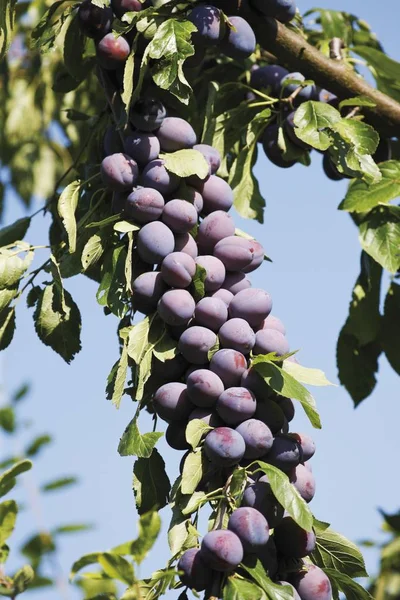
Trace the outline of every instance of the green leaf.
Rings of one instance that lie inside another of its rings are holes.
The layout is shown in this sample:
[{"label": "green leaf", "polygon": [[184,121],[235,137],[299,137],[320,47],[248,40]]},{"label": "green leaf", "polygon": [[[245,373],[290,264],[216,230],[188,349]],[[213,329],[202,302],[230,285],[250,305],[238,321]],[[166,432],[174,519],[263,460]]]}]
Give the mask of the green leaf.
[{"label": "green leaf", "polygon": [[135,581],[135,577],[133,567],[128,561],[121,556],[107,552],[99,554],[98,561],[108,576],[113,579],[117,579],[128,585],[132,585]]},{"label": "green leaf", "polygon": [[121,400],[125,390],[125,386],[128,368],[128,358],[127,343],[125,339],[123,344],[120,358],[113,366],[107,380],[106,395],[107,399],[112,401],[112,403],[116,408],[120,407]]},{"label": "green leaf", "polygon": [[291,587],[279,585],[273,583],[265,570],[260,559],[250,555],[245,558],[241,566],[254,580],[266,594],[270,600],[293,600],[293,591]]},{"label": "green leaf", "polygon": [[[29,244],[22,242],[16,242],[13,248],[0,248],[0,289],[15,287],[30,265],[33,259],[34,253],[30,248]],[[24,258],[17,256],[22,252],[27,252]]]},{"label": "green leaf", "polygon": [[8,308],[0,312],[0,350],[3,350],[8,347],[12,340],[15,330],[15,308]]},{"label": "green leaf", "polygon": [[341,535],[329,528],[322,531],[316,530],[316,546],[311,556],[312,560],[321,568],[328,568],[336,570],[341,573],[346,574],[353,578],[360,577],[368,577],[365,567],[364,560],[360,551],[355,544],[351,542]]},{"label": "green leaf", "polygon": [[83,55],[84,55],[86,39],[79,25],[79,18],[77,14],[71,19],[65,34],[63,52],[64,64],[67,70],[72,77],[81,80],[84,76],[88,74],[88,61],[84,59]]},{"label": "green leaf", "polygon": [[400,269],[400,208],[396,206],[382,206],[374,209],[366,216],[360,225],[359,230],[359,237],[362,248],[385,269],[392,273],[394,273]]},{"label": "green leaf", "polygon": [[183,467],[181,487],[183,494],[193,494],[203,475],[204,463],[202,452],[199,451],[195,452],[190,452],[186,458]]},{"label": "green leaf", "polygon": [[114,553],[127,555],[125,554],[130,554],[138,565],[144,560],[156,541],[161,527],[161,520],[159,514],[155,510],[141,515],[139,522],[139,534],[137,539],[112,549],[113,554]]},{"label": "green leaf", "polygon": [[0,290],[0,312],[7,308],[12,301],[17,296],[18,292],[18,288],[17,287],[12,289],[6,288]]},{"label": "green leaf", "polygon": [[295,132],[298,138],[315,148],[323,151],[328,149],[331,144],[331,137],[329,131],[337,122],[341,121],[340,113],[334,108],[328,104],[320,102],[309,101],[303,103],[296,111],[294,119],[294,123],[296,127]]},{"label": "green leaf", "polygon": [[203,420],[199,419],[194,419],[189,422],[186,428],[186,439],[188,443],[192,446],[193,450],[198,446],[202,438],[205,434],[213,429],[213,428],[206,424]]},{"label": "green leaf", "polygon": [[41,486],[41,490],[44,492],[57,490],[76,484],[78,480],[77,479],[76,477],[62,477],[64,478],[59,478],[45,484]]},{"label": "green leaf", "polygon": [[41,450],[45,446],[50,443],[51,443],[52,439],[49,435],[45,434],[37,437],[26,447],[25,454],[31,457],[36,456]]},{"label": "green leaf", "polygon": [[390,80],[399,81],[400,79],[400,63],[399,63],[392,59],[383,52],[372,47],[360,45],[357,45],[352,48],[352,51],[368,61],[368,64],[373,67],[380,77]]},{"label": "green leaf", "polygon": [[161,338],[154,347],[153,351],[153,355],[160,361],[164,363],[169,360],[171,360],[177,356],[178,352],[178,346],[177,341],[170,336],[166,330],[165,331]]},{"label": "green leaf", "polygon": [[26,565],[17,571],[13,578],[13,584],[15,589],[18,594],[22,593],[29,587],[33,580],[35,576],[35,572],[30,565]]},{"label": "green leaf", "polygon": [[76,561],[72,565],[69,577],[71,581],[75,577],[78,572],[87,566],[98,563],[98,559],[101,553],[99,551],[94,553],[86,554],[81,557]]},{"label": "green leaf", "polygon": [[329,578],[337,587],[343,593],[347,600],[373,600],[372,595],[359,584],[352,579],[347,575],[336,570],[332,569],[324,569],[325,573]]},{"label": "green leaf", "polygon": [[288,360],[283,360],[283,369],[287,372],[298,381],[306,385],[321,386],[325,386],[334,385],[326,377],[323,371],[318,369],[308,368],[296,363],[292,362]]},{"label": "green leaf", "polygon": [[54,20],[53,18],[57,10],[66,0],[56,0],[45,13],[31,34],[31,48],[38,49],[42,52],[48,51],[53,45],[62,28],[63,24],[69,15],[73,7],[69,7],[61,14],[60,18]]},{"label": "green leaf", "polygon": [[138,365],[142,360],[149,343],[149,336],[151,320],[150,317],[146,317],[141,321],[132,327],[129,334],[127,351],[130,358]]},{"label": "green leaf", "polygon": [[15,25],[15,17],[17,0],[3,0],[0,7],[0,60],[3,60],[10,46],[14,27]]},{"label": "green leaf", "polygon": [[199,151],[192,149],[185,149],[174,152],[160,155],[160,156],[164,161],[164,165],[166,169],[182,178],[188,177],[192,175],[196,175],[201,179],[205,179],[209,172],[209,166],[204,156]]},{"label": "green leaf", "polygon": [[18,475],[30,470],[32,467],[32,462],[29,460],[22,460],[13,465],[12,467],[4,472],[0,476],[0,497],[3,496],[14,487],[16,483],[16,479],[15,479]]},{"label": "green leaf", "polygon": [[352,98],[346,99],[341,101],[339,105],[339,110],[342,110],[342,108],[347,107],[354,106],[367,107],[374,108],[376,105],[376,103],[366,96],[357,96]]},{"label": "green leaf", "polygon": [[83,532],[84,531],[89,531],[93,529],[93,525],[89,524],[73,523],[74,524],[62,525],[57,527],[53,530],[52,531],[52,535],[66,534],[71,533]]},{"label": "green leaf", "polygon": [[102,277],[99,288],[96,295],[98,303],[102,306],[107,306],[114,315],[121,319],[126,314],[127,304],[125,270],[127,250],[124,245],[118,245],[106,252],[102,268]]},{"label": "green leaf", "polygon": [[243,579],[239,579],[236,575],[228,578],[223,590],[223,600],[265,600],[265,596],[262,590],[255,584]]},{"label": "green leaf", "polygon": [[16,520],[18,509],[16,502],[13,500],[8,500],[10,501],[5,501],[0,504],[0,546],[3,546],[12,533],[15,527]]},{"label": "green leaf", "polygon": [[58,199],[57,210],[67,235],[69,247],[69,251],[71,254],[76,251],[77,228],[75,217],[75,212],[78,205],[79,196],[82,184],[80,180],[76,180],[67,185]]},{"label": "green leaf", "polygon": [[379,167],[382,177],[380,181],[374,184],[370,185],[359,179],[354,180],[350,184],[345,198],[339,206],[339,209],[351,212],[366,212],[379,205],[386,205],[396,198],[400,196],[400,162],[392,160],[380,164]]},{"label": "green leaf", "polygon": [[306,502],[301,497],[293,485],[289,481],[288,476],[277,468],[262,461],[257,461],[257,464],[260,468],[267,476],[272,492],[278,501],[295,521],[301,527],[307,531],[311,531],[313,526],[313,516]]},{"label": "green leaf", "polygon": [[6,432],[11,433],[15,431],[15,416],[14,409],[10,406],[6,406],[0,409],[0,427]]},{"label": "green leaf", "polygon": [[381,337],[382,347],[389,362],[393,369],[400,375],[400,322],[399,318],[400,310],[400,285],[392,282],[385,299],[384,310],[384,314],[382,320],[382,332]]},{"label": "green leaf", "polygon": [[134,467],[133,485],[136,501],[136,505],[139,515],[146,513],[155,509],[160,509],[166,506],[171,486],[167,475],[165,471],[165,462],[155,448],[149,458],[140,458],[135,462]]},{"label": "green leaf", "polygon": [[356,336],[346,333],[344,326],[339,335],[337,346],[337,362],[339,369],[339,380],[345,387],[353,399],[355,406],[370,395],[376,384],[376,379],[375,375],[378,370],[378,359],[381,353],[381,345],[375,341],[362,346]]},{"label": "green leaf", "polygon": [[196,302],[197,302],[205,296],[205,284],[204,284],[207,274],[207,272],[205,268],[198,264],[196,264],[196,269],[195,274],[192,280],[192,284],[194,291],[194,295]]},{"label": "green leaf", "polygon": [[31,219],[27,217],[19,219],[12,224],[1,229],[0,230],[0,247],[6,246],[16,241],[23,240],[28,229],[31,221]]},{"label": "green leaf", "polygon": [[341,137],[343,139],[356,149],[360,154],[367,154],[371,155],[375,153],[379,142],[379,136],[375,130],[365,122],[352,119],[339,119],[333,126],[333,130],[338,133]]},{"label": "green leaf", "polygon": [[186,506],[180,505],[182,515],[186,516],[191,514],[197,510],[201,506],[209,500],[204,492],[195,492],[191,495],[185,497],[189,499],[188,500]]},{"label": "green leaf", "polygon": [[69,293],[65,289],[64,293],[66,310],[64,312],[61,307],[61,296],[55,283],[45,287],[42,291],[33,315],[36,332],[39,338],[44,344],[49,346],[63,358],[68,364],[72,361],[74,357],[81,349],[80,335],[81,327],[81,318],[79,310]]},{"label": "green leaf", "polygon": [[85,271],[98,262],[105,250],[106,244],[109,236],[104,230],[100,230],[99,233],[93,235],[86,243],[83,249],[81,259],[83,270]]},{"label": "green leaf", "polygon": [[136,225],[132,223],[126,222],[128,221],[118,221],[118,222],[114,224],[113,229],[118,232],[121,233],[125,233],[138,231],[141,228]]},{"label": "green leaf", "polygon": [[321,428],[320,418],[316,409],[315,400],[308,390],[291,375],[272,362],[266,362],[264,355],[258,355],[252,359],[251,366],[262,376],[265,381],[273,390],[282,395],[289,398],[293,398],[299,400],[303,407],[312,425],[317,428]]},{"label": "green leaf", "polygon": [[163,432],[151,432],[143,434],[140,433],[137,423],[137,417],[134,417],[125,430],[119,442],[118,451],[121,456],[137,456],[143,458],[149,458],[158,440],[163,436]]}]

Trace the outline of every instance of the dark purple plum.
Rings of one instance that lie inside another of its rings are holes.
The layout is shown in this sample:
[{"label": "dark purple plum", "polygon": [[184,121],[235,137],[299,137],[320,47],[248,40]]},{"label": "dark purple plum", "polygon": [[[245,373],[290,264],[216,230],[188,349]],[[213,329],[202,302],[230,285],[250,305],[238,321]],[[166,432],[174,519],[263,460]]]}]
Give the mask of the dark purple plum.
[{"label": "dark purple plum", "polygon": [[220,167],[221,159],[219,152],[211,146],[206,144],[197,144],[192,147],[201,153],[207,161],[210,166],[211,170],[211,174],[215,174]]},{"label": "dark purple plum", "polygon": [[276,329],[260,329],[255,336],[255,343],[253,351],[254,355],[261,354],[267,354],[273,352],[275,352],[277,356],[282,356],[288,353],[290,349],[289,344],[285,336]]},{"label": "dark purple plum", "polygon": [[202,249],[203,252],[212,252],[218,241],[228,236],[234,235],[235,227],[232,217],[222,210],[216,210],[204,218],[200,225],[198,230],[197,241],[198,246]]},{"label": "dark purple plum", "polygon": [[241,423],[236,429],[242,436],[245,441],[246,447],[244,458],[251,459],[261,458],[263,456],[268,453],[273,443],[273,436],[271,431],[267,425],[258,419],[252,418]]},{"label": "dark purple plum", "polygon": [[182,252],[189,255],[191,258],[195,259],[198,254],[198,250],[196,242],[192,236],[188,233],[184,233],[186,234],[181,234],[175,235],[175,243],[174,252]]},{"label": "dark purple plum", "polygon": [[138,0],[111,0],[111,6],[113,11],[117,17],[121,19],[123,15],[127,12],[138,12],[142,10],[143,4]]},{"label": "dark purple plum", "polygon": [[130,53],[130,45],[124,37],[115,37],[113,33],[107,33],[98,43],[96,47],[96,55],[99,63],[105,70],[114,70],[124,64]]},{"label": "dark purple plum", "polygon": [[139,223],[147,223],[159,219],[164,209],[164,198],[158,191],[152,188],[142,188],[140,187],[133,190],[128,196],[126,200],[124,213],[128,218],[132,218]]},{"label": "dark purple plum", "polygon": [[261,90],[270,88],[272,96],[279,96],[280,92],[280,83],[283,77],[288,74],[288,70],[279,65],[272,64],[261,67],[252,71],[249,85],[257,90]]},{"label": "dark purple plum", "polygon": [[313,531],[309,532],[303,529],[289,516],[285,516],[281,521],[274,529],[274,538],[277,549],[285,558],[302,558],[308,555],[314,550],[316,542],[316,538]]},{"label": "dark purple plum", "polygon": [[230,572],[236,569],[243,559],[243,547],[240,540],[236,534],[231,531],[219,529],[211,531],[204,536],[201,546],[201,557],[211,569],[221,572]]},{"label": "dark purple plum", "polygon": [[211,294],[211,297],[221,299],[225,304],[227,308],[228,308],[231,301],[233,297],[233,294],[229,290],[222,288],[219,289]]},{"label": "dark purple plum", "polygon": [[276,396],[278,397],[274,398],[282,410],[288,422],[292,421],[294,417],[295,413],[295,409],[293,401],[291,399],[281,396]]},{"label": "dark purple plum", "polygon": [[202,408],[198,407],[193,410],[189,416],[188,421],[189,422],[195,419],[201,420],[208,425],[215,428],[223,426],[223,423],[216,412],[210,408]]},{"label": "dark purple plum", "polygon": [[290,435],[300,444],[302,449],[303,455],[303,461],[307,461],[312,458],[315,452],[315,443],[310,436],[302,433],[291,433]]},{"label": "dark purple plum", "polygon": [[146,263],[155,264],[161,263],[164,258],[174,250],[175,240],[172,232],[166,225],[158,221],[154,221],[143,226],[140,230],[137,237],[137,247],[140,258]]},{"label": "dark purple plum", "polygon": [[158,129],[161,125],[166,116],[166,110],[163,104],[158,99],[150,97],[146,97],[137,101],[131,110],[130,115],[130,120],[134,127],[142,131],[148,132],[152,132]]},{"label": "dark purple plum", "polygon": [[188,18],[197,28],[197,32],[192,34],[192,38],[195,45],[215,45],[221,40],[225,29],[224,22],[221,18],[220,10],[214,6],[210,5],[197,5],[191,12]]},{"label": "dark purple plum", "polygon": [[269,294],[264,290],[256,288],[243,289],[235,295],[229,307],[229,313],[232,318],[241,318],[245,320],[253,327],[258,327],[271,311],[272,307],[272,300]]},{"label": "dark purple plum", "polygon": [[226,181],[216,175],[211,175],[207,180],[198,186],[199,191],[202,195],[204,204],[203,209],[204,214],[208,215],[216,211],[229,211],[233,204],[233,193],[232,189]]},{"label": "dark purple plum", "polygon": [[250,368],[243,373],[241,379],[241,385],[249,389],[256,395],[257,399],[261,401],[263,399],[267,397],[268,393],[268,388],[266,383],[260,374],[254,368]]},{"label": "dark purple plum", "polygon": [[217,258],[211,255],[201,255],[196,258],[196,264],[202,267],[206,270],[206,274],[204,282],[204,288],[206,292],[211,292],[215,291],[220,288],[225,278],[226,273],[225,268],[222,262]]},{"label": "dark purple plum", "polygon": [[280,319],[270,314],[261,324],[259,328],[260,330],[263,329],[271,329],[279,331],[282,335],[286,335],[286,330],[284,325]]},{"label": "dark purple plum", "polygon": [[265,461],[280,469],[285,472],[289,472],[301,462],[302,458],[302,450],[300,444],[291,437],[290,434],[280,434],[275,437],[271,448],[268,454],[265,458]]},{"label": "dark purple plum", "polygon": [[336,108],[338,108],[339,102],[339,101],[338,97],[334,94],[325,89],[321,88],[316,88],[316,100],[329,104],[335,107]]},{"label": "dark purple plum", "polygon": [[244,273],[234,272],[227,272],[222,288],[229,290],[235,296],[238,292],[251,287],[251,283]]},{"label": "dark purple plum", "polygon": [[161,265],[161,271],[162,277],[167,284],[175,288],[185,288],[189,286],[196,271],[196,265],[194,259],[184,252],[173,252],[165,257]]},{"label": "dark purple plum", "polygon": [[139,173],[138,165],[132,158],[125,154],[121,153],[116,153],[104,158],[101,164],[100,170],[102,179],[105,185],[111,190],[117,192],[121,192],[131,190],[138,179]]},{"label": "dark purple plum", "polygon": [[228,27],[224,38],[221,44],[221,51],[228,56],[239,61],[246,59],[255,51],[256,45],[256,38],[253,30],[246,20],[239,16],[229,16],[228,19],[233,28]]},{"label": "dark purple plum", "polygon": [[106,34],[111,31],[113,16],[111,8],[107,7],[105,8],[101,8],[91,3],[91,0],[84,0],[79,7],[78,12],[78,23],[81,30],[86,36],[94,39],[103,37]]},{"label": "dark purple plum", "polygon": [[[254,417],[258,419],[267,425],[273,434],[278,433],[284,427],[285,419],[284,413],[277,403],[272,400],[268,399],[264,399],[257,402],[257,406],[256,411]],[[242,379],[242,385],[243,383],[243,377]]]},{"label": "dark purple plum", "polygon": [[228,530],[233,531],[239,538],[242,544],[245,553],[254,553],[267,544],[269,537],[269,524],[263,515],[255,509],[250,507],[240,507],[233,511],[228,522]]},{"label": "dark purple plum", "polygon": [[294,121],[295,111],[292,111],[285,119],[283,124],[284,130],[287,136],[292,143],[300,148],[308,150],[312,149],[312,146],[301,140],[296,134],[296,127]]},{"label": "dark purple plum", "polygon": [[256,402],[254,394],[245,388],[239,387],[232,387],[224,390],[217,400],[216,407],[217,412],[224,422],[230,425],[235,426],[250,418],[254,415],[256,408]]},{"label": "dark purple plum", "polygon": [[206,565],[201,556],[200,548],[190,548],[184,552],[180,559],[179,559],[177,567],[178,571],[183,571],[183,573],[179,576],[182,583],[186,586],[197,591],[203,591],[212,583],[213,571]]},{"label": "dark purple plum", "polygon": [[255,335],[253,330],[245,320],[240,318],[231,318],[223,324],[218,333],[222,347],[227,348],[231,348],[240,352],[245,355],[251,351],[255,342]]},{"label": "dark purple plum", "polygon": [[259,11],[266,16],[274,18],[281,22],[286,23],[290,21],[294,18],[296,11],[295,0],[251,0],[251,6]]},{"label": "dark purple plum", "polygon": [[275,123],[266,128],[262,137],[262,144],[264,152],[267,158],[276,166],[282,168],[289,168],[296,164],[296,160],[285,160],[283,157],[283,152],[279,146],[278,143],[279,126]]},{"label": "dark purple plum", "polygon": [[187,450],[191,448],[190,444],[186,441],[185,432],[187,424],[186,420],[181,421],[172,421],[168,426],[165,433],[165,438],[168,445],[172,448],[179,451],[183,451]]},{"label": "dark purple plum", "polygon": [[156,134],[159,140],[162,151],[172,152],[184,149],[191,148],[195,145],[197,140],[196,135],[191,125],[183,119],[178,117],[166,117],[157,131]]},{"label": "dark purple plum", "polygon": [[141,176],[141,182],[144,187],[154,188],[164,195],[169,194],[175,191],[179,184],[180,178],[173,173],[168,172],[164,165],[164,161],[159,158],[148,163],[144,169]]},{"label": "dark purple plum", "polygon": [[228,310],[226,304],[220,298],[212,297],[204,297],[196,305],[194,316],[196,323],[199,325],[205,326],[217,332],[226,321],[228,317]]},{"label": "dark purple plum", "polygon": [[262,513],[267,520],[270,528],[274,528],[283,519],[284,509],[278,502],[273,493],[267,476],[263,474],[257,481],[246,488],[243,497],[243,505],[251,507]]},{"label": "dark purple plum", "polygon": [[159,300],[167,288],[160,272],[145,272],[135,278],[132,284],[133,300],[134,309],[146,314],[153,312],[157,306]]},{"label": "dark purple plum", "polygon": [[210,369],[218,375],[223,382],[225,387],[233,387],[239,385],[242,375],[247,368],[247,361],[243,354],[237,351],[230,349],[223,349],[215,353],[212,358],[210,364]]},{"label": "dark purple plum", "polygon": [[301,464],[299,464],[296,468],[289,472],[289,480],[297,490],[302,498],[308,503],[312,500],[315,494],[315,480],[313,475],[308,468]]},{"label": "dark purple plum", "polygon": [[156,375],[159,380],[163,379],[167,382],[176,381],[182,378],[188,366],[187,361],[179,354],[172,359],[163,362],[159,360],[153,356],[153,361],[152,365],[154,374]]},{"label": "dark purple plum", "polygon": [[[283,91],[283,95],[287,97],[294,93],[298,89],[300,84],[294,82],[301,82],[305,81],[305,76],[298,72],[292,72],[284,76],[281,81],[281,85],[283,85],[290,80],[295,80],[291,83],[288,83],[285,87]],[[315,92],[315,85],[307,85],[300,90],[296,97],[295,102],[299,103],[311,100]]]},{"label": "dark purple plum", "polygon": [[185,200],[173,199],[166,203],[162,216],[162,220],[174,233],[179,234],[188,233],[197,224],[198,214],[196,209],[193,204]]},{"label": "dark purple plum", "polygon": [[152,133],[138,131],[129,135],[124,142],[124,148],[126,153],[130,156],[140,165],[144,167],[148,162],[155,160],[158,158],[160,151],[160,144],[158,138]]},{"label": "dark purple plum", "polygon": [[172,326],[177,326],[186,325],[193,316],[195,306],[195,302],[191,294],[187,290],[181,289],[176,289],[172,290],[169,290],[163,294],[158,303],[157,308],[158,313],[165,323]]},{"label": "dark purple plum", "polygon": [[163,419],[167,421],[181,421],[187,418],[195,406],[190,401],[187,392],[187,388],[186,384],[178,382],[171,382],[163,385],[159,388],[154,395],[153,400],[154,407],[158,415]]},{"label": "dark purple plum", "polygon": [[332,596],[332,587],[329,579],[322,569],[315,565],[309,564],[307,563],[299,573],[294,573],[290,576],[290,580],[300,596],[301,600],[331,600]]},{"label": "dark purple plum", "polygon": [[[266,545],[259,549],[256,556],[260,559],[263,567],[269,576],[270,578],[274,580],[278,571],[278,563],[277,552],[273,537],[272,535],[268,541]],[[269,522],[270,527],[272,527],[270,524]],[[252,555],[249,556],[252,558]]]},{"label": "dark purple plum", "polygon": [[208,354],[209,352],[217,342],[217,336],[213,331],[205,327],[198,326],[194,326],[185,330],[182,334],[179,340],[179,349],[182,354],[190,363],[202,365],[208,362]]},{"label": "dark purple plum", "polygon": [[209,460],[217,467],[229,467],[239,463],[243,457],[245,450],[245,443],[241,435],[234,430],[228,427],[218,427],[207,434],[204,444],[204,451]]},{"label": "dark purple plum", "polygon": [[324,155],[322,164],[324,173],[330,180],[335,181],[339,181],[346,178],[345,174],[340,173],[327,152]]},{"label": "dark purple plum", "polygon": [[236,236],[230,236],[219,241],[214,248],[213,254],[222,261],[228,271],[240,271],[250,265],[253,259],[252,246],[250,240]]},{"label": "dark purple plum", "polygon": [[[123,153],[124,151],[124,147],[119,133],[113,125],[109,125],[106,130],[103,139],[103,143],[104,157],[112,154]],[[136,160],[129,152],[125,153]]]},{"label": "dark purple plum", "polygon": [[186,381],[188,394],[190,399],[196,406],[204,408],[210,407],[215,405],[219,397],[224,390],[224,386],[219,376],[209,369],[199,369],[192,372],[188,377]]}]

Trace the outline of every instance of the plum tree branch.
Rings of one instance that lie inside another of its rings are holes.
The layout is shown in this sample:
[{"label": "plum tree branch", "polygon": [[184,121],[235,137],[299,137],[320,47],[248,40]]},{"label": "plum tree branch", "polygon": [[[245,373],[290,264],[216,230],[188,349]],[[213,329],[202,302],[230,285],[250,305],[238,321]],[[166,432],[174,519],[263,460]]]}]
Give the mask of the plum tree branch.
[{"label": "plum tree branch", "polygon": [[375,103],[375,108],[362,108],[368,121],[372,125],[385,137],[391,137],[400,136],[400,104],[367,83],[364,78],[358,75],[343,61],[334,60],[327,57],[292,30],[275,20],[266,17],[253,11],[249,11],[246,18],[250,23],[256,35],[258,43],[268,52],[274,54],[280,63],[287,65],[291,70],[301,71],[306,78],[315,80],[319,85],[334,93],[341,99],[362,95],[367,97]]}]

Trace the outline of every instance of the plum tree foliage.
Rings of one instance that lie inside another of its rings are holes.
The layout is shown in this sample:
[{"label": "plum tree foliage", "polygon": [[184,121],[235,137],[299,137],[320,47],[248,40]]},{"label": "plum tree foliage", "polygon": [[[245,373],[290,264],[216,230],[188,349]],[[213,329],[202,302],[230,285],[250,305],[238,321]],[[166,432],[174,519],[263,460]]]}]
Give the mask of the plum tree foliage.
[{"label": "plum tree foliage", "polygon": [[[356,579],[368,576],[358,548],[313,515],[309,506],[316,490],[310,462],[316,447],[310,436],[291,431],[297,401],[315,428],[322,427],[314,399],[305,385],[329,385],[322,371],[301,366],[287,343],[285,326],[272,312],[272,299],[266,290],[251,287],[251,273],[269,260],[261,243],[236,228],[230,210],[263,223],[265,203],[253,169],[259,153],[279,168],[306,165],[321,152],[323,173],[332,180],[349,179],[348,190],[338,209],[351,214],[361,244],[361,269],[337,346],[338,376],[357,406],[374,388],[381,353],[400,375],[399,283],[400,263],[400,209],[394,201],[400,194],[400,125],[399,64],[388,57],[364,20],[343,11],[316,9],[302,16],[292,0],[216,0],[212,5],[186,0],[58,0],[54,2],[4,0],[0,5],[1,209],[10,190],[30,209],[33,199],[41,203],[40,210],[0,229],[0,350],[12,343],[19,300],[25,299],[39,339],[69,363],[81,349],[79,308],[64,285],[71,276],[85,275],[98,284],[96,299],[108,318],[118,318],[119,354],[106,380],[106,397],[117,408],[126,395],[135,403],[135,411],[118,444],[120,456],[135,456],[133,488],[139,519],[139,537],[109,550],[78,557],[71,569],[72,580],[85,568],[85,598],[156,600],[171,589],[179,600],[188,600],[191,588],[208,599],[337,600],[341,592],[348,600],[371,598]],[[161,530],[158,511],[169,505],[173,512],[167,537],[172,555],[167,564],[140,579],[133,565],[142,563]],[[28,588],[46,584],[31,545],[25,553],[33,565],[0,580],[0,595],[14,598]],[[6,570],[7,539],[15,524],[15,501],[0,503],[0,562]],[[155,445],[164,433],[169,446],[184,453],[178,479],[171,484],[166,463]],[[51,218],[47,245],[35,247],[25,240],[33,217],[43,213]],[[0,478],[0,494],[6,495],[30,462],[15,462]],[[375,79],[375,88],[358,75],[360,57]],[[153,431],[141,433],[143,410],[153,416]],[[208,531],[200,531],[199,511],[208,506]],[[389,290],[382,289],[383,271],[392,274]],[[10,415],[1,410],[0,425],[7,431]],[[31,266],[44,253],[44,262]]]}]

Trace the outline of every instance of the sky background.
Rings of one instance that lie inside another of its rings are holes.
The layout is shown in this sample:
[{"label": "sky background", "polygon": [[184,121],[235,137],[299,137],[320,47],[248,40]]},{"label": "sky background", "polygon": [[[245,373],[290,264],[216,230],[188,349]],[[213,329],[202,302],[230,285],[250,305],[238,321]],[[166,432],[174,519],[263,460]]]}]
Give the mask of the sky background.
[{"label": "sky background", "polygon": [[[30,397],[18,407],[20,418],[33,424],[16,442],[3,435],[0,440],[0,456],[8,456],[36,435],[49,432],[55,440],[37,460],[17,494],[24,504],[35,508],[20,514],[11,542],[12,549],[39,529],[70,523],[94,523],[93,531],[61,537],[57,559],[66,576],[73,561],[84,553],[104,550],[135,537],[137,518],[131,486],[133,459],[119,457],[117,450],[118,441],[135,408],[126,396],[119,411],[106,401],[104,391],[106,378],[118,354],[115,316],[105,317],[95,299],[96,285],[82,276],[65,282],[82,313],[82,350],[70,366],[38,340],[33,327],[32,312],[22,304],[17,313],[17,329],[13,343],[1,358],[4,404],[9,393],[27,380],[32,386]],[[320,156],[314,152],[310,168],[297,165],[289,170],[277,169],[261,154],[255,170],[266,202],[265,223],[261,225],[235,217],[237,226],[259,239],[274,262],[264,264],[252,277],[253,285],[264,288],[272,294],[275,313],[285,324],[292,349],[300,348],[299,359],[303,365],[322,369],[331,381],[338,383],[335,356],[337,336],[346,318],[352,288],[359,271],[360,250],[356,230],[347,214],[335,210],[346,192],[346,182],[332,182],[323,175]],[[312,462],[318,490],[311,506],[317,518],[331,522],[333,528],[353,540],[379,537],[381,522],[377,509],[381,507],[390,512],[398,509],[400,487],[397,474],[399,405],[399,380],[385,359],[381,359],[378,384],[373,394],[355,410],[349,396],[342,387],[313,388],[324,427],[321,431],[313,431],[299,406],[291,429],[311,434],[317,442],[317,452]],[[352,12],[369,22],[390,55],[400,61],[398,30],[400,6],[397,0],[386,0],[382,3],[362,0],[320,1],[318,6]],[[164,566],[169,556],[166,539],[169,511],[162,510],[163,531],[151,555],[141,566],[140,575],[149,576],[153,570]],[[68,489],[37,497],[38,485],[64,475],[78,475],[79,484]],[[40,216],[35,218],[27,237],[32,244],[46,244],[48,221]],[[167,464],[171,480],[176,477],[181,453],[170,450],[162,440],[158,446]],[[32,599],[77,598],[81,595],[71,588],[32,593]],[[10,197],[5,222],[10,223],[24,214],[20,204]],[[369,570],[373,573],[377,567],[377,553],[368,550],[365,554]],[[21,567],[24,561],[13,552],[9,567]],[[315,5],[307,0],[298,1],[302,13]],[[172,600],[180,594],[172,591],[165,598]],[[146,422],[144,418],[141,430],[146,431]]]}]

